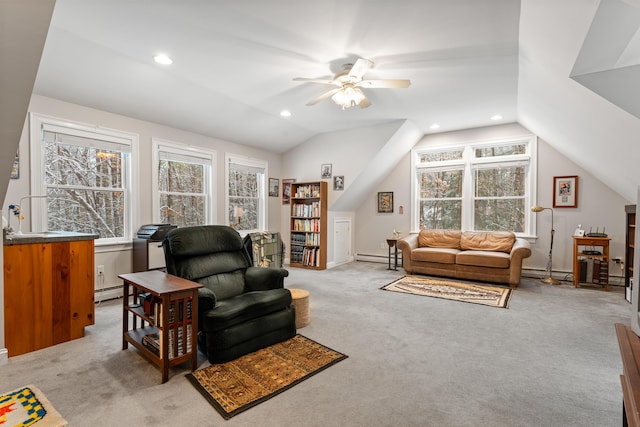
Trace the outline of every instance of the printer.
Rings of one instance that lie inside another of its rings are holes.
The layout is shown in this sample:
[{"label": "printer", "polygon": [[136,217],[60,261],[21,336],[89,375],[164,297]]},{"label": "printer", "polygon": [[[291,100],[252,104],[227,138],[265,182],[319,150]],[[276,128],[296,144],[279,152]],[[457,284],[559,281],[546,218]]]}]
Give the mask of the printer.
[{"label": "printer", "polygon": [[177,226],[166,223],[161,224],[149,224],[141,226],[137,233],[137,238],[142,239],[156,241],[161,241],[170,230],[177,228]]}]

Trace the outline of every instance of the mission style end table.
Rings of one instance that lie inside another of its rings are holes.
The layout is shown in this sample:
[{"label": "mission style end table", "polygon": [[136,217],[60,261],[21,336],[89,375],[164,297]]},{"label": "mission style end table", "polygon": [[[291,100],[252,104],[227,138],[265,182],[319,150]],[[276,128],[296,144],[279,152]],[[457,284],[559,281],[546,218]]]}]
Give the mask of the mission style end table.
[{"label": "mission style end table", "polygon": [[162,384],[168,380],[170,367],[191,361],[191,371],[197,369],[198,290],[203,285],[157,270],[118,275],[124,281],[123,298],[123,327],[122,350],[128,349],[128,344],[133,345],[140,353],[162,369]]}]

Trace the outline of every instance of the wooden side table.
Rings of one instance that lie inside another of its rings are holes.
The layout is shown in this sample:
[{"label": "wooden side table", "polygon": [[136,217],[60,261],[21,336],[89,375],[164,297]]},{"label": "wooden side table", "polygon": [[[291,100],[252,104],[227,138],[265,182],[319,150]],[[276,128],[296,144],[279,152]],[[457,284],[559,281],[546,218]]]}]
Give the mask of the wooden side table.
[{"label": "wooden side table", "polygon": [[[580,270],[579,265],[579,257],[588,257],[604,261],[606,265],[606,275],[602,274],[601,277],[605,279],[604,284],[605,291],[608,291],[608,287],[609,277],[608,273],[609,253],[609,243],[612,238],[606,237],[601,237],[573,236],[574,243],[573,248],[573,283],[575,288],[579,287],[579,274]],[[579,249],[582,247],[591,247],[602,248],[596,253],[588,253],[586,249]],[[598,283],[602,285],[604,283]]]},{"label": "wooden side table", "polygon": [[[123,298],[123,330],[122,349],[126,350],[130,343],[144,356],[162,369],[162,384],[168,380],[170,366],[178,365],[190,360],[192,372],[197,368],[198,295],[198,290],[203,285],[159,271],[149,271],[118,275],[124,281]],[[148,293],[154,307],[147,311],[140,299],[141,293]],[[133,321],[129,323],[130,316]]]},{"label": "wooden side table", "polygon": [[[397,243],[398,239],[396,238],[389,238],[385,241],[387,241],[388,249],[388,266],[387,270],[392,270],[397,271],[398,263],[398,252]],[[391,268],[392,252],[392,248],[393,250],[394,268]]]}]

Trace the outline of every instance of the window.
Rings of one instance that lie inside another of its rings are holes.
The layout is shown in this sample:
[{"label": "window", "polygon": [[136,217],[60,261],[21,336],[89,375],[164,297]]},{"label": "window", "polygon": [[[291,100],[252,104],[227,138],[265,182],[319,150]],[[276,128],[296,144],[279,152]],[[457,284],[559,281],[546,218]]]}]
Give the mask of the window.
[{"label": "window", "polygon": [[412,222],[414,230],[425,228],[489,231],[508,230],[523,235],[532,233],[532,215],[529,208],[535,189],[535,163],[536,141],[534,137],[523,140],[504,141],[469,144],[463,146],[415,149],[412,153],[412,166],[414,173],[414,197],[412,209]]},{"label": "window", "polygon": [[213,152],[157,139],[153,139],[154,163],[154,221],[176,225],[181,227],[214,223],[213,216],[213,169],[215,162],[215,153]]},{"label": "window", "polygon": [[31,203],[34,230],[56,230],[99,234],[99,243],[119,242],[130,239],[132,218],[131,193],[132,184],[131,167],[132,152],[137,146],[137,135],[72,123],[33,114],[31,120],[31,139],[32,157],[31,161],[32,195],[46,195],[46,199],[32,198]]},{"label": "window", "polygon": [[226,155],[227,197],[226,208],[228,223],[237,230],[250,231],[264,231],[266,227],[266,188],[267,162],[265,161],[232,155]]}]

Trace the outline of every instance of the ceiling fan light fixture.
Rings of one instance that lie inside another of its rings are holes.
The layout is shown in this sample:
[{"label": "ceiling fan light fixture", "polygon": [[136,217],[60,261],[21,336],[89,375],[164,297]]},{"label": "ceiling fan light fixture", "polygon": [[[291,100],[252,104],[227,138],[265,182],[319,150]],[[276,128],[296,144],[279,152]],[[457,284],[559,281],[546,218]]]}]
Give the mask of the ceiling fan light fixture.
[{"label": "ceiling fan light fixture", "polygon": [[350,85],[345,85],[342,89],[335,93],[331,98],[337,105],[342,107],[343,110],[354,106],[358,106],[366,97],[361,89]]}]

